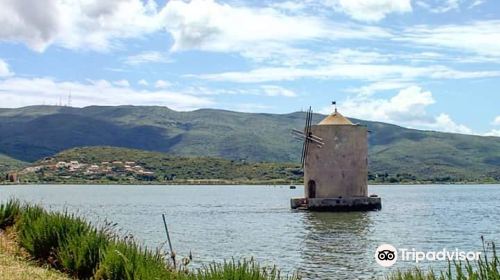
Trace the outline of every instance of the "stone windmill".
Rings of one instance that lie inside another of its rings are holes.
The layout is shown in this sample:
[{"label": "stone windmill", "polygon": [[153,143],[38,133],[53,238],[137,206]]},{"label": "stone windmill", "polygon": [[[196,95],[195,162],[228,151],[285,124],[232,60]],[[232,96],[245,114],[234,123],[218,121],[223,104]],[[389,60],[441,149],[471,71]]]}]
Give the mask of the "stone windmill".
[{"label": "stone windmill", "polygon": [[304,172],[304,180],[305,198],[292,198],[290,206],[294,209],[303,209],[321,211],[358,211],[381,210],[381,198],[374,195],[368,196],[367,176],[368,172],[368,144],[367,139],[368,131],[365,126],[354,124],[338,112],[336,107],[334,112],[315,125],[311,125],[312,119],[312,111],[309,107],[306,117],[306,123],[303,131],[293,129],[292,134],[303,142],[301,161]]}]

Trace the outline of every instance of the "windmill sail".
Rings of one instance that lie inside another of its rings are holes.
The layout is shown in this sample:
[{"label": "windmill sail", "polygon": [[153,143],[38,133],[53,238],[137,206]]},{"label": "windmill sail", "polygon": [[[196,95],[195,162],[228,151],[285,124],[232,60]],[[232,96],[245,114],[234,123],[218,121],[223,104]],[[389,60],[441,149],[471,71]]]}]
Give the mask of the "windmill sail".
[{"label": "windmill sail", "polygon": [[309,144],[312,143],[316,144],[317,147],[320,148],[324,145],[323,139],[317,136],[312,134],[311,129],[312,120],[313,112],[310,106],[306,113],[306,117],[304,129],[301,131],[296,129],[292,129],[292,134],[295,139],[303,141],[302,149],[301,154],[301,165],[303,169],[308,155],[309,148]]},{"label": "windmill sail", "polygon": [[306,115],[306,121],[304,129],[304,139],[302,151],[301,163],[302,167],[304,167],[306,158],[307,156],[308,147],[309,143],[309,139],[308,139],[311,133],[310,128],[312,117],[312,110],[310,106],[309,109]]}]

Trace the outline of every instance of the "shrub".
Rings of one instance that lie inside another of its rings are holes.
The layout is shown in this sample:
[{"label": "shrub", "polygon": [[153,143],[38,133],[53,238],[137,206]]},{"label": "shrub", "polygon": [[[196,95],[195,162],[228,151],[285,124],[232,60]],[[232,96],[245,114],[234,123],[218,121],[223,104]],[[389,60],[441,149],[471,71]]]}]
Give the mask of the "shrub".
[{"label": "shrub", "polygon": [[173,279],[173,271],[168,268],[162,254],[158,251],[154,252],[146,249],[141,248],[138,244],[133,241],[121,240],[116,240],[108,246],[103,258],[95,275],[96,280],[104,279],[109,280],[136,280],[157,279]]},{"label": "shrub", "polygon": [[59,261],[64,270],[73,276],[79,279],[88,279],[92,277],[102,258],[102,256],[109,242],[108,237],[103,231],[92,229],[81,234],[69,235],[66,240],[62,240],[57,255]]},{"label": "shrub", "polygon": [[194,272],[189,270],[185,266],[178,270],[171,268],[160,251],[148,249],[137,244],[134,240],[125,238],[121,239],[112,233],[113,224],[98,229],[83,220],[71,214],[47,212],[41,206],[22,205],[16,200],[12,200],[0,205],[0,220],[3,226],[14,226],[17,232],[18,242],[34,258],[41,262],[48,263],[54,267],[78,279],[115,280],[142,280],[159,279],[166,280],[170,279],[183,280],[213,279],[224,280],[263,280],[298,279],[298,277],[280,277],[280,271],[274,267],[262,268],[252,260],[239,262],[231,261],[220,264],[215,263],[204,266]]},{"label": "shrub", "polygon": [[0,229],[4,229],[7,227],[12,226],[19,215],[21,210],[21,203],[18,201],[20,200],[12,199],[5,203],[6,204],[1,204],[0,207]]},{"label": "shrub", "polygon": [[60,246],[69,236],[82,235],[89,231],[89,225],[79,218],[66,213],[45,213],[42,208],[32,207],[29,211],[24,213],[21,217],[21,222],[19,223],[18,236],[20,244],[23,247],[35,258],[42,261],[46,261],[56,268],[60,267],[56,257]]},{"label": "shrub", "polygon": [[249,261],[245,260],[237,262],[233,260],[229,261],[224,261],[224,263],[215,263],[205,266],[198,270],[196,274],[192,276],[192,279],[207,280],[263,280],[293,279],[300,279],[297,275],[282,277],[279,270],[275,266],[262,268],[253,259]]}]

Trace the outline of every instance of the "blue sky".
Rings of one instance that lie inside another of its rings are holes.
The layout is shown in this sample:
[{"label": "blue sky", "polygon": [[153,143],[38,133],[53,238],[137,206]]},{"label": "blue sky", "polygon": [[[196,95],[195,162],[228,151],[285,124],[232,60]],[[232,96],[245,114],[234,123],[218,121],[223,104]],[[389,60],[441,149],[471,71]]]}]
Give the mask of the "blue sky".
[{"label": "blue sky", "polygon": [[248,112],[286,113],[301,110],[311,105],[316,112],[329,113],[332,109],[329,103],[336,99],[340,111],[348,116],[391,123],[414,128],[494,136],[500,136],[500,2],[491,0],[339,0],[297,1],[223,1],[57,0],[8,0],[0,2],[0,107],[17,107],[40,104],[68,104],[79,107],[91,105],[157,105],[179,110],[191,110],[208,107]]}]

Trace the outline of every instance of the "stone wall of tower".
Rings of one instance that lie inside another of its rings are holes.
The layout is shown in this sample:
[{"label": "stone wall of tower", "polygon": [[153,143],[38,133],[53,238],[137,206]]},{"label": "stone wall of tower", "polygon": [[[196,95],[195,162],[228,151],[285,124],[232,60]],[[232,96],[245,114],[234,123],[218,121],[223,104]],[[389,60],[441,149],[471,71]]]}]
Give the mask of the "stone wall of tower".
[{"label": "stone wall of tower", "polygon": [[367,196],[368,151],[367,134],[367,127],[356,125],[313,125],[311,128],[312,133],[317,136],[323,138],[324,145],[320,148],[313,143],[309,143],[308,154],[304,168],[304,177],[305,195],[307,199],[314,195],[317,198],[331,198],[340,197]]}]

